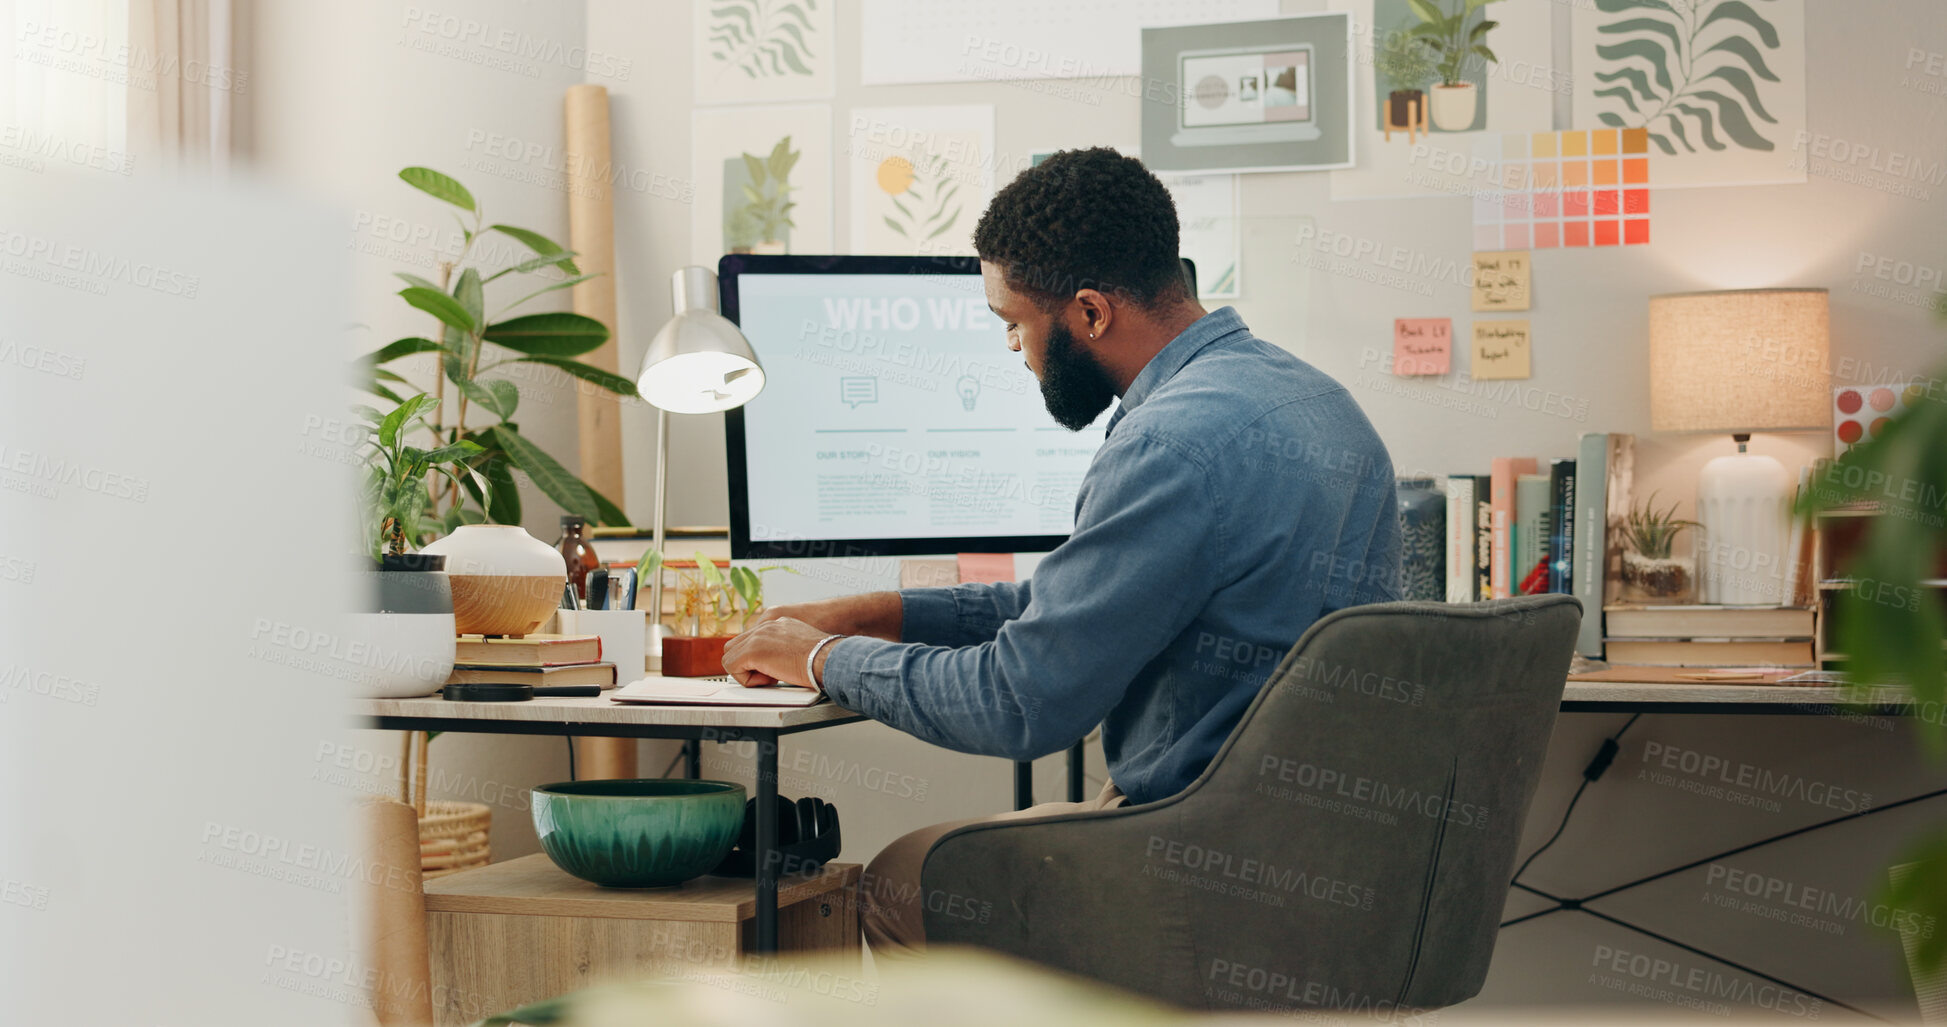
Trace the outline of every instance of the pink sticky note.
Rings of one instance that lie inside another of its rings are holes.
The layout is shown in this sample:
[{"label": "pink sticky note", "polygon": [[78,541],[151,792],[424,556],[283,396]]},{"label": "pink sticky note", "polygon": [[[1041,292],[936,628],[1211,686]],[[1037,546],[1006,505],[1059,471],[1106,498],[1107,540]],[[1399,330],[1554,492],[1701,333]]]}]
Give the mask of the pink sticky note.
[{"label": "pink sticky note", "polygon": [[1450,369],[1452,335],[1450,318],[1404,318],[1395,320],[1394,362],[1393,373],[1397,376],[1446,374]]},{"label": "pink sticky note", "polygon": [[957,556],[959,579],[962,583],[977,582],[1010,582],[1015,580],[1015,562],[1013,553],[962,553]]}]

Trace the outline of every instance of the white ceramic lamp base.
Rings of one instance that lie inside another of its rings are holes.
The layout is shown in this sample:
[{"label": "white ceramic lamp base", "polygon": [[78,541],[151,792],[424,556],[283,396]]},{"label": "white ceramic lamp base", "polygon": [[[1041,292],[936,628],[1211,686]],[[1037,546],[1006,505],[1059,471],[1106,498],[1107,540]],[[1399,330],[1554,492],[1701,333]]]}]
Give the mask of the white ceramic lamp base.
[{"label": "white ceramic lamp base", "polygon": [[1701,603],[1723,605],[1779,605],[1783,603],[1784,559],[1788,536],[1792,482],[1783,465],[1772,457],[1742,452],[1712,459],[1704,466],[1698,482],[1697,519],[1702,527],[1697,560]]}]

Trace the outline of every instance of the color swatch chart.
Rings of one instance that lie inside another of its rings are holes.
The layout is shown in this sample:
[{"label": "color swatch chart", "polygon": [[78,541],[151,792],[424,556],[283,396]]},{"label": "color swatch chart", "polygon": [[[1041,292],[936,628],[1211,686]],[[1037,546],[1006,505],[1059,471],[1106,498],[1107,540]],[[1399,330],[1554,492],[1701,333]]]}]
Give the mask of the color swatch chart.
[{"label": "color swatch chart", "polygon": [[1473,142],[1474,167],[1491,169],[1474,191],[1474,249],[1479,250],[1518,250],[1647,244],[1650,240],[1649,207],[1650,164],[1647,130],[1609,128],[1538,133],[1478,133]]},{"label": "color swatch chart", "polygon": [[1854,445],[1879,434],[1890,424],[1892,417],[1922,399],[1928,390],[1925,382],[1902,382],[1877,385],[1837,387],[1834,391],[1834,427],[1836,442],[1835,456],[1841,456]]}]

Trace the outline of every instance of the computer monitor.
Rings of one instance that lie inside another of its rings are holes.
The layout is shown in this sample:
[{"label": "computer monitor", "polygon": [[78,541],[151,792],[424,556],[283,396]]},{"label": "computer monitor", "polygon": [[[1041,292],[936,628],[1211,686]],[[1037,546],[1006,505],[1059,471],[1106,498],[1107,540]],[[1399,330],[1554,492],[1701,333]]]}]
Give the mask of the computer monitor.
[{"label": "computer monitor", "polygon": [[[725,413],[732,557],[746,559],[1050,551],[1071,533],[1076,494],[1114,408],[1079,433],[1055,425],[1023,357],[1007,349],[1004,326],[988,308],[976,257],[728,255],[719,264],[721,310],[744,331],[766,372],[766,388],[747,405]],[[1195,265],[1182,261],[1186,287],[1195,295]]]},{"label": "computer monitor", "polygon": [[1316,141],[1322,133],[1315,123],[1312,48],[1310,44],[1231,47],[1185,51],[1178,55],[1178,124],[1170,142],[1176,146],[1220,146],[1274,142]]}]

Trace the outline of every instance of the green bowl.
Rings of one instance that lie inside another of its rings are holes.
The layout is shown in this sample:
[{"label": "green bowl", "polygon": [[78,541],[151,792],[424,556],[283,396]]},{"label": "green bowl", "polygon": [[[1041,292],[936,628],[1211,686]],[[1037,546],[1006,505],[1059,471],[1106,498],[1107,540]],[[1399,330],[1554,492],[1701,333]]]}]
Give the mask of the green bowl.
[{"label": "green bowl", "polygon": [[578,780],[539,786],[533,790],[533,819],[541,846],[554,863],[569,874],[603,886],[629,888],[675,886],[705,874],[719,864],[735,844],[745,818],[746,794],[743,785],[730,782],[684,779]]}]

